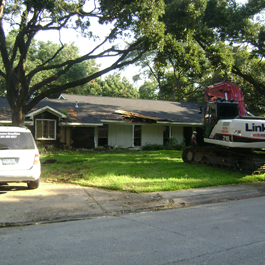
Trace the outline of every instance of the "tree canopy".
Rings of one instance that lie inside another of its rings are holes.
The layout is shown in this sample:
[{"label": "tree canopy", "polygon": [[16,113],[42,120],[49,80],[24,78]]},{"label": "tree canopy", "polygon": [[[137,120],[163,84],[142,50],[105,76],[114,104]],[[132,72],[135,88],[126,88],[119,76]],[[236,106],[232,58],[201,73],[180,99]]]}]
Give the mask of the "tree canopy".
[{"label": "tree canopy", "polygon": [[182,41],[188,36],[194,40],[204,51],[205,55],[211,63],[215,70],[223,73],[232,73],[239,76],[253,85],[261,94],[265,95],[265,82],[255,76],[245,68],[243,64],[240,65],[236,63],[235,58],[236,51],[233,47],[237,46],[249,51],[251,54],[252,58],[259,58],[261,63],[261,68],[265,57],[265,27],[264,20],[258,19],[258,15],[262,13],[265,9],[265,1],[259,0],[252,0],[243,5],[233,0],[222,1],[220,0],[168,0],[166,5],[164,18],[167,34],[173,35],[177,41]]},{"label": "tree canopy", "polygon": [[[6,86],[6,96],[12,111],[12,124],[17,125],[22,125],[26,114],[42,99],[53,94],[62,92],[68,89],[83,85],[112,70],[119,69],[138,60],[144,52],[150,49],[157,49],[162,48],[164,28],[160,18],[164,11],[164,2],[160,0],[141,0],[130,1],[116,0],[112,1],[104,0],[97,1],[74,0],[5,0],[0,0],[0,48],[2,63],[0,74]],[[86,54],[77,57],[73,56],[67,57],[62,61],[57,60],[59,54],[65,50],[65,46],[62,42],[53,53],[45,55],[45,61],[37,61],[35,65],[30,65],[28,58],[34,42],[34,37],[44,31],[59,31],[71,28],[77,30],[86,38],[88,50]],[[70,71],[86,61],[105,57],[111,57],[115,60],[110,66],[74,80],[69,80]],[[103,25],[108,25],[112,28],[109,33],[99,44],[95,45],[93,41],[96,36],[92,31],[91,24],[91,19],[96,19],[96,23]],[[14,41],[12,46],[8,46],[7,33],[12,29],[14,33]],[[118,39],[123,40],[124,45],[115,45],[114,41]],[[107,43],[113,44],[107,46]]]},{"label": "tree canopy", "polygon": [[[170,100],[179,100],[183,101],[192,100],[196,101],[199,95],[203,96],[203,86],[212,84],[226,79],[234,81],[243,86],[243,90],[247,93],[251,87],[254,88],[255,94],[260,96],[265,95],[265,73],[264,69],[265,45],[265,19],[263,13],[265,9],[265,1],[257,0],[252,0],[242,4],[234,0],[165,0],[165,13],[162,19],[165,25],[165,44],[162,50],[157,51],[155,55],[152,53],[152,62],[148,61],[144,58],[141,63],[155,79],[158,91],[158,97]],[[252,97],[246,97],[246,101],[250,101]],[[249,106],[256,105],[251,103]],[[262,109],[255,107],[256,110]]]},{"label": "tree canopy", "polygon": [[[265,0],[250,0],[245,4],[241,4],[234,0],[115,0],[65,0],[0,0],[0,50],[1,54],[0,71],[0,84],[5,86],[6,96],[12,111],[12,121],[15,126],[23,124],[25,115],[42,99],[67,90],[72,93],[95,94],[100,91],[112,96],[113,84],[121,88],[115,92],[135,96],[133,89],[125,93],[121,84],[128,82],[115,75],[111,75],[106,81],[104,89],[98,78],[113,70],[121,69],[141,59],[157,84],[157,88],[147,83],[140,89],[140,95],[145,98],[155,98],[185,100],[197,98],[198,88],[212,79],[226,78],[244,85],[247,94],[251,86],[258,95],[265,96],[265,25],[262,13],[265,9]],[[84,37],[86,43],[87,51],[81,56],[74,46],[63,44],[59,36],[59,45],[51,44],[50,49],[45,51],[45,43],[37,43],[35,37],[43,32],[58,31],[60,36],[61,31],[73,29]],[[109,28],[108,34],[100,40],[93,30],[96,24]],[[96,66],[97,58],[113,58],[112,64],[102,69]],[[147,61],[145,54],[153,55]],[[249,104],[255,108],[261,110],[254,104]],[[248,98],[253,101],[253,96]]]}]

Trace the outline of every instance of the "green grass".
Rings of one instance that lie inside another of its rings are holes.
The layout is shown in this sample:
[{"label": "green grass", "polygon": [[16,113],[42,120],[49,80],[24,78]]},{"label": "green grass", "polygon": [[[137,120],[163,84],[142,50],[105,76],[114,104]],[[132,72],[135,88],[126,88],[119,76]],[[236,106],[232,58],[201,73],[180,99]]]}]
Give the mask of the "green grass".
[{"label": "green grass", "polygon": [[158,150],[160,151],[102,152],[87,153],[69,152],[60,152],[55,154],[41,155],[41,162],[51,159],[57,159],[56,163],[50,164],[42,164],[42,177],[52,181],[72,183],[85,186],[135,192],[149,192],[168,191],[221,185],[235,184],[264,181],[265,174],[257,175],[249,175],[217,168],[213,168],[198,164],[191,164],[183,163],[181,156],[182,151],[176,151],[174,150],[166,151]]}]

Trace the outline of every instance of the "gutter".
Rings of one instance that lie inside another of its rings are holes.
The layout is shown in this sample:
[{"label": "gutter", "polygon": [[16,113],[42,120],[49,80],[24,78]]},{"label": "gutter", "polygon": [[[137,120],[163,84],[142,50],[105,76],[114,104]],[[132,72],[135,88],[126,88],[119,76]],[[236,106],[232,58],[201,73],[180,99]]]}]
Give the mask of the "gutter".
[{"label": "gutter", "polygon": [[78,127],[82,126],[83,127],[90,127],[99,126],[103,126],[103,123],[75,123],[61,122],[60,124],[61,126],[70,127],[76,126]]},{"label": "gutter", "polygon": [[201,126],[205,125],[201,122],[200,123],[198,122],[166,122],[162,121],[161,123],[161,121],[157,121],[157,124],[163,124],[178,125],[184,125],[185,127],[185,125],[189,126],[187,125],[191,126],[189,125],[196,126]]},{"label": "gutter", "polygon": [[[1,121],[0,119],[0,124],[3,124],[12,125],[12,121],[3,120]],[[33,126],[33,121],[24,121],[25,126],[26,125]]]}]

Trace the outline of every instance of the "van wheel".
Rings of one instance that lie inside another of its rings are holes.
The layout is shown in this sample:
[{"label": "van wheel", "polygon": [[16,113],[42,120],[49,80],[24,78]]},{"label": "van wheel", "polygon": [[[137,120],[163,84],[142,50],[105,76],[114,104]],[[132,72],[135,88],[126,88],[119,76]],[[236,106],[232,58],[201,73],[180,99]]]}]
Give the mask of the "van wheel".
[{"label": "van wheel", "polygon": [[36,181],[29,181],[27,184],[28,188],[31,189],[35,189],[39,187],[40,179],[39,181],[39,177]]}]

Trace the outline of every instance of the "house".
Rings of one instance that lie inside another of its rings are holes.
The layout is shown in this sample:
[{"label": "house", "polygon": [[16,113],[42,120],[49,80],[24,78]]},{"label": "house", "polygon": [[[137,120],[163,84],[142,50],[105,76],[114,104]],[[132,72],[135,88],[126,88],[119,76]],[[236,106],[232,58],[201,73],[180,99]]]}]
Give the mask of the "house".
[{"label": "house", "polygon": [[[202,141],[202,116],[198,110],[203,104],[197,103],[169,102],[171,101],[120,98],[61,94],[58,99],[45,99],[40,102],[26,115],[25,124],[31,131],[36,140],[48,144],[58,144],[77,147],[90,148],[105,146],[116,146],[126,148],[132,147],[137,148],[146,144],[164,144],[168,138],[174,137],[180,144],[185,139],[188,144],[193,130],[198,130],[198,141]],[[0,97],[0,125],[6,125],[11,124],[11,112],[9,106],[5,97]]]}]

